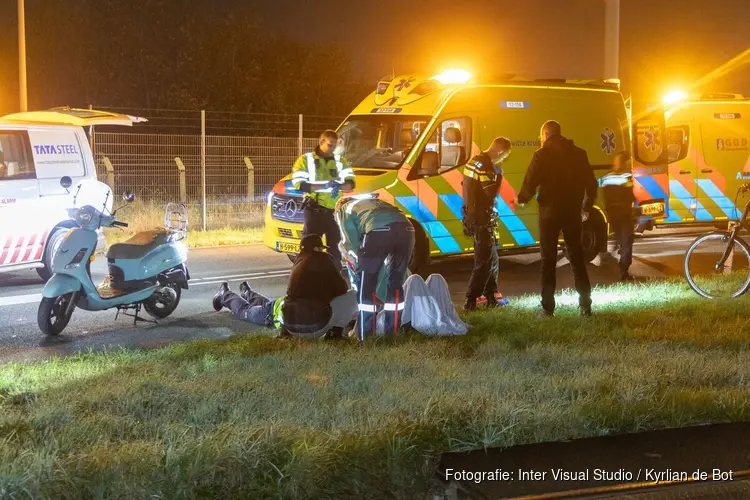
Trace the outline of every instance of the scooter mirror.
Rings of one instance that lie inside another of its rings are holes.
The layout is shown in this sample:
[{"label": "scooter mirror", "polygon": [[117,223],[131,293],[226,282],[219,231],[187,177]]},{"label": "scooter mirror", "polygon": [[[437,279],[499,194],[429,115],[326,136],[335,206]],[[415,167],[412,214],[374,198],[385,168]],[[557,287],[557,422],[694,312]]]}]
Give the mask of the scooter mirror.
[{"label": "scooter mirror", "polygon": [[129,203],[133,202],[135,199],[135,194],[131,191],[127,191],[123,193],[123,200]]},{"label": "scooter mirror", "polygon": [[60,185],[65,189],[69,189],[72,185],[72,179],[68,176],[63,176],[60,180]]}]

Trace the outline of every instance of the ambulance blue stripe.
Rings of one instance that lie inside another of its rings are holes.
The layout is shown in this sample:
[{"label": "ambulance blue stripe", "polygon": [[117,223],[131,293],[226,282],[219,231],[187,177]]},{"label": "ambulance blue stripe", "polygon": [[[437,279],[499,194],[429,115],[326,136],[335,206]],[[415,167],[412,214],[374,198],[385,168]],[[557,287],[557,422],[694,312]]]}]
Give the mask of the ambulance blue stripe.
[{"label": "ambulance blue stripe", "polygon": [[536,242],[520,218],[514,214],[514,213],[504,200],[499,196],[497,196],[495,206],[500,218],[500,220],[510,232],[517,244],[522,245],[534,245]]},{"label": "ambulance blue stripe", "polygon": [[395,200],[405,208],[422,225],[438,247],[442,253],[458,253],[462,251],[461,247],[441,222],[437,221],[421,200],[416,196],[406,196],[402,197],[395,197]]},{"label": "ambulance blue stripe", "polygon": [[[649,194],[653,199],[658,199],[660,198],[666,200],[667,202],[669,197],[663,189],[658,183],[652,176],[640,176],[638,177],[634,177]],[[671,182],[670,185],[671,188]]]},{"label": "ambulance blue stripe", "polygon": [[462,210],[463,206],[463,198],[458,194],[443,194],[439,195],[439,197],[451,211],[457,219],[463,219],[463,214]]},{"label": "ambulance blue stripe", "polygon": [[[676,195],[676,198],[694,212],[697,220],[703,221],[714,220],[713,216],[689,193],[679,181],[674,180],[670,180],[670,191]],[[695,209],[691,208],[695,204]]]},{"label": "ambulance blue stripe", "polygon": [[727,198],[715,184],[711,179],[696,179],[695,182],[708,196],[711,200],[715,202],[728,218],[736,218],[741,215],[736,207],[731,200]]},{"label": "ambulance blue stripe", "polygon": [[286,194],[293,195],[303,195],[304,193],[295,189],[292,180],[288,180],[286,181],[285,182],[285,190]]}]

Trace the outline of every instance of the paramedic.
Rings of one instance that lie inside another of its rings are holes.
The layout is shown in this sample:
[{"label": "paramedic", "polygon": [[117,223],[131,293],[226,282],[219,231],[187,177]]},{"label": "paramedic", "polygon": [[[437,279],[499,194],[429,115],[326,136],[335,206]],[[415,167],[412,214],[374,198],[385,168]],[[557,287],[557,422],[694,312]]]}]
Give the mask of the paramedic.
[{"label": "paramedic", "polygon": [[404,297],[403,282],[415,244],[414,228],[403,213],[396,207],[374,197],[358,198],[346,197],[340,199],[336,205],[336,218],[341,229],[343,247],[347,250],[347,258],[353,258],[357,269],[356,286],[359,292],[358,306],[359,312],[357,322],[359,339],[363,340],[369,334],[374,334],[373,325],[376,310],[375,295],[381,268],[385,266],[387,285],[384,307],[385,315],[385,332],[394,333],[398,330],[405,301]]},{"label": "paramedic", "polygon": [[575,286],[579,296],[579,306],[581,315],[591,316],[591,287],[584,259],[582,243],[582,220],[586,220],[593,206],[598,187],[597,181],[585,150],[574,145],[573,141],[562,136],[560,123],[550,120],[543,124],[540,137],[541,147],[534,153],[516,200],[520,204],[527,204],[538,193],[542,289],[542,310],[539,317],[552,316],[555,308],[556,266],[558,239],[562,232],[574,276]]},{"label": "paramedic", "polygon": [[339,139],[338,134],[332,130],[326,130],[320,135],[318,147],[313,152],[309,152],[299,157],[293,166],[292,181],[295,189],[304,193],[303,209],[304,213],[303,237],[309,234],[325,235],[326,243],[337,266],[341,267],[341,256],[338,249],[340,238],[339,230],[333,215],[333,209],[342,192],[352,191],[355,186],[354,173],[347,160],[336,151]]},{"label": "paramedic", "polygon": [[498,270],[498,250],[494,230],[496,221],[495,202],[503,176],[503,172],[500,165],[512,151],[510,141],[504,137],[496,137],[488,150],[472,158],[464,167],[463,188],[463,228],[466,235],[474,238],[474,265],[469,282],[464,309],[468,311],[476,309],[477,299],[483,295],[487,298],[487,308],[495,307],[499,304],[496,298]]}]

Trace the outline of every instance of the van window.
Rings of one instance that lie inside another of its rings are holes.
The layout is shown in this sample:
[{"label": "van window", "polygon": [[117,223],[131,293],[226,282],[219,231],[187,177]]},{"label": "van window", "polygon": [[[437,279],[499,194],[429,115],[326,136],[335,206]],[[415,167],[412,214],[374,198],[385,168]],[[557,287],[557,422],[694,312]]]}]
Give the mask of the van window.
[{"label": "van window", "polygon": [[19,179],[35,179],[35,170],[29,154],[28,142],[25,133],[21,132],[0,131],[0,180]]},{"label": "van window", "polygon": [[471,150],[472,139],[471,120],[469,117],[447,119],[441,122],[429,140],[425,147],[425,151],[430,151],[437,152],[439,156],[439,170],[436,172],[419,171],[420,175],[424,176],[431,175],[438,175],[459,166],[463,165],[468,161]]},{"label": "van window", "polygon": [[429,116],[404,116],[397,114],[379,114],[375,115],[352,115],[338,130],[340,141],[344,148],[343,153],[352,165],[362,168],[398,169],[410,151],[429,120]]},{"label": "van window", "polygon": [[667,130],[667,142],[669,162],[672,163],[686,158],[689,148],[689,143],[690,127],[685,125],[686,126],[681,126],[669,127]]}]

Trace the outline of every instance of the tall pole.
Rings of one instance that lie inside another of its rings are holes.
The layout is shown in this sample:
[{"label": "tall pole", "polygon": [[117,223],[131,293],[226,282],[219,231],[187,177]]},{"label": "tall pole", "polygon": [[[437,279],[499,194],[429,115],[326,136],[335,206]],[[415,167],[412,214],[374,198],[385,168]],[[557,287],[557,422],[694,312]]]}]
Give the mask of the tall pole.
[{"label": "tall pole", "polygon": [[619,78],[619,50],[620,0],[605,0],[605,56],[604,75],[605,79],[612,78]]},{"label": "tall pole", "polygon": [[18,34],[19,56],[19,88],[20,110],[22,112],[27,112],[27,92],[26,69],[26,54],[25,31],[25,19],[24,0],[17,0],[18,10]]}]

